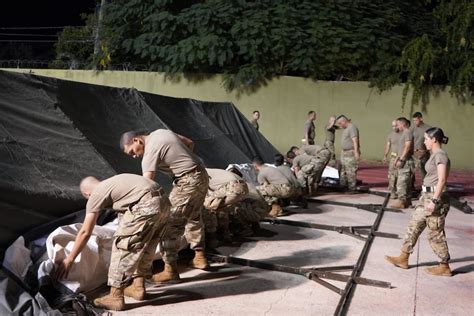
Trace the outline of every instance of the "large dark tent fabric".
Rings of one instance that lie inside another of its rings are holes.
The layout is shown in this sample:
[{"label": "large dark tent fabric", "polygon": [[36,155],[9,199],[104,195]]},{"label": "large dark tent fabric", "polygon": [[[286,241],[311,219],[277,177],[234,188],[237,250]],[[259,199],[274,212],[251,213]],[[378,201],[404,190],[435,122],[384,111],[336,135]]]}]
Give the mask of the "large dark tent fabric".
[{"label": "large dark tent fabric", "polygon": [[[170,129],[193,140],[196,152],[208,167],[223,168],[232,163],[248,163],[256,154],[271,162],[277,151],[261,134],[257,132],[231,103],[212,103],[143,93],[134,89],[113,88],[31,75],[0,71],[0,215],[0,259],[8,246],[18,237],[24,235],[27,248],[29,241],[45,236],[58,227],[82,220],[86,201],[79,192],[78,184],[83,177],[91,175],[104,179],[118,173],[130,172],[140,174],[140,162],[122,153],[119,147],[119,139],[122,133],[129,130],[137,130],[147,132],[162,128]],[[10,312],[21,310],[47,310],[31,290],[11,292],[8,285],[6,290],[0,287],[0,310]],[[22,280],[11,280],[5,268],[0,267],[0,284],[22,283]],[[157,181],[169,190],[171,179],[167,176],[159,175]],[[7,290],[6,297],[15,297],[14,302],[1,300]],[[99,223],[106,223],[103,215]]]},{"label": "large dark tent fabric", "polygon": [[[83,176],[92,175],[103,178],[122,172],[140,173],[140,161],[125,155],[121,152],[118,144],[120,136],[124,131],[135,130],[149,132],[161,128],[168,128],[193,140],[196,152],[208,167],[223,168],[230,163],[248,163],[256,154],[271,162],[277,150],[258,132],[231,103],[213,103],[181,98],[175,98],[140,92],[134,89],[113,88],[31,75],[4,72],[0,72],[0,134],[2,145],[0,149],[1,162],[0,199],[4,214],[24,214],[24,219],[19,220],[19,216],[9,216],[11,222],[5,222],[0,246],[4,249],[17,235],[33,227],[82,208],[85,202],[78,192],[78,183]],[[161,175],[157,180],[167,188],[170,184],[170,179]]]}]

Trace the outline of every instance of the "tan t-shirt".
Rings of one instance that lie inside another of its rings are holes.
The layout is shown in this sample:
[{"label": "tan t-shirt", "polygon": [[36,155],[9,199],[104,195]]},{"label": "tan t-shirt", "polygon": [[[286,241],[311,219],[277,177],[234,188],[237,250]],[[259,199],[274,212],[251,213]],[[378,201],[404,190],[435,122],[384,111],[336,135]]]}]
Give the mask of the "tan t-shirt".
[{"label": "tan t-shirt", "polygon": [[426,150],[426,148],[424,144],[424,134],[431,126],[424,123],[419,126],[420,127],[413,126],[412,129],[413,134],[414,138],[414,148],[415,150],[419,149]]},{"label": "tan t-shirt", "polygon": [[407,141],[411,141],[411,143],[409,151],[405,157],[403,158],[407,159],[411,157],[412,157],[413,151],[413,134],[411,130],[410,129],[406,129],[399,134],[401,134],[400,136],[398,148],[398,155],[400,158],[404,150],[405,144]]},{"label": "tan t-shirt", "polygon": [[322,148],[321,146],[317,145],[303,145],[300,150],[308,155],[315,156],[317,156],[319,152]]},{"label": "tan t-shirt", "polygon": [[293,163],[292,163],[294,167],[297,167],[301,169],[304,166],[308,164],[312,161],[312,156],[311,156],[304,153],[297,156],[293,159]]},{"label": "tan t-shirt", "polygon": [[159,170],[178,177],[194,169],[201,164],[199,158],[193,154],[185,144],[171,131],[163,129],[159,129],[149,134],[145,141],[145,151],[142,162],[142,172],[156,171]]},{"label": "tan t-shirt", "polygon": [[441,149],[438,152],[432,153],[429,159],[425,165],[425,169],[427,173],[423,181],[423,186],[436,186],[438,179],[438,175],[437,168],[438,164],[443,164],[447,166],[447,172],[446,176],[450,175],[449,174],[450,168],[450,161],[446,152]]},{"label": "tan t-shirt", "polygon": [[299,186],[297,179],[295,175],[291,169],[286,165],[281,165],[276,167],[288,180],[291,185],[296,187]]},{"label": "tan t-shirt", "polygon": [[354,149],[352,138],[356,137],[359,138],[359,133],[358,129],[355,125],[351,123],[343,130],[342,137],[341,148],[344,150],[349,150]]},{"label": "tan t-shirt", "polygon": [[387,140],[387,142],[390,143],[390,152],[393,152],[398,154],[398,150],[400,138],[402,133],[393,131],[388,135]]},{"label": "tan t-shirt", "polygon": [[206,170],[210,178],[209,183],[209,188],[212,190],[216,190],[221,186],[232,181],[235,181],[242,180],[242,178],[235,174],[229,171],[224,170],[222,169],[206,168]]},{"label": "tan t-shirt", "polygon": [[283,175],[281,171],[274,167],[262,166],[261,170],[258,173],[258,183],[262,184],[266,183],[273,184],[289,184],[289,180]]},{"label": "tan t-shirt", "polygon": [[90,195],[86,207],[86,212],[91,213],[98,212],[102,209],[107,208],[111,208],[120,212],[125,212],[130,204],[134,203],[140,200],[140,198],[148,192],[157,190],[161,188],[159,184],[140,175],[123,173],[109,178],[100,182]]}]

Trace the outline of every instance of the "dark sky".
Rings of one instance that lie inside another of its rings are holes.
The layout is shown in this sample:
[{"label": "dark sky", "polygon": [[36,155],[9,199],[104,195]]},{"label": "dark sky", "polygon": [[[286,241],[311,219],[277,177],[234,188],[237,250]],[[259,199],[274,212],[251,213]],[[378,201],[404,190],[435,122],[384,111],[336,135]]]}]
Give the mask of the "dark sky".
[{"label": "dark sky", "polygon": [[[36,27],[49,27],[75,25],[84,25],[79,14],[87,12],[92,13],[95,9],[97,0],[64,0],[60,1],[54,0],[35,0],[31,1],[19,0],[8,2],[8,9],[5,2],[0,12],[0,66],[5,66],[6,60],[16,59],[27,60],[50,60],[54,59],[54,43],[44,42],[30,42],[33,41],[51,41],[57,38],[54,36],[47,36],[56,34],[62,29],[7,29],[5,28]],[[30,36],[25,34],[35,34]]]}]

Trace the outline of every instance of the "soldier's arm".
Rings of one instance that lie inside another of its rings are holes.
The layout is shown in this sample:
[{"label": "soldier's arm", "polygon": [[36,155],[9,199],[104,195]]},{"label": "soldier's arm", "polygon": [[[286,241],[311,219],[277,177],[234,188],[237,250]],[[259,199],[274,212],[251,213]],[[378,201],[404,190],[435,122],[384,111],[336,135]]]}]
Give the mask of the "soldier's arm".
[{"label": "soldier's arm", "polygon": [[155,179],[155,176],[156,172],[152,171],[146,171],[148,172],[144,172],[143,175],[146,178],[153,180]]},{"label": "soldier's arm", "polygon": [[385,162],[387,161],[387,157],[391,147],[391,144],[389,140],[386,144],[384,152],[384,157],[383,161]]},{"label": "soldier's arm", "polygon": [[352,140],[354,148],[355,156],[356,160],[359,160],[360,158],[360,151],[358,137],[352,137]]},{"label": "soldier's arm", "polygon": [[407,157],[409,150],[410,152],[410,149],[412,142],[411,140],[405,142],[404,147],[402,154],[399,158],[399,160],[404,161],[406,160],[406,155]]},{"label": "soldier's arm", "polygon": [[56,274],[57,279],[67,278],[68,273],[77,256],[79,255],[87,243],[91,235],[96,223],[97,219],[99,215],[99,212],[94,212],[92,213],[87,213],[84,220],[83,224],[76,237],[73,248],[70,254],[61,262],[57,263]]},{"label": "soldier's arm", "polygon": [[[438,181],[436,185],[434,194],[433,195],[433,199],[438,200],[439,200],[446,185],[447,177],[447,166],[444,164],[439,163],[437,166]],[[425,207],[425,211],[426,215],[431,215],[433,212],[436,206],[434,202],[432,201],[431,200],[427,207]]]}]

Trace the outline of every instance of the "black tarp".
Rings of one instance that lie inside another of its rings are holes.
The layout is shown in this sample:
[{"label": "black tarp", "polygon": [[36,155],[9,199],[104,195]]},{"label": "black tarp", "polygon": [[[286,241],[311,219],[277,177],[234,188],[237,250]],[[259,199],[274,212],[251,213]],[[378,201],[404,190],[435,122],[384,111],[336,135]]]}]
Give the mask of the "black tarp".
[{"label": "black tarp", "polygon": [[[250,162],[256,154],[271,162],[276,150],[245,118],[231,103],[214,103],[182,98],[175,98],[140,92],[134,89],[114,88],[30,75],[0,71],[0,211],[4,220],[0,222],[0,246],[2,251],[17,237],[35,227],[46,223],[82,209],[86,203],[78,191],[78,183],[83,176],[92,175],[102,178],[125,172],[140,173],[140,161],[123,154],[118,145],[120,135],[127,130],[138,130],[150,132],[159,128],[168,128],[193,140],[196,152],[208,167],[223,168],[229,164]],[[157,180],[166,187],[170,186],[169,178],[161,176]]]}]

